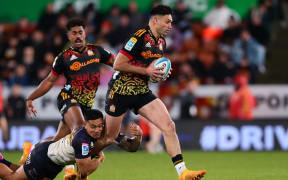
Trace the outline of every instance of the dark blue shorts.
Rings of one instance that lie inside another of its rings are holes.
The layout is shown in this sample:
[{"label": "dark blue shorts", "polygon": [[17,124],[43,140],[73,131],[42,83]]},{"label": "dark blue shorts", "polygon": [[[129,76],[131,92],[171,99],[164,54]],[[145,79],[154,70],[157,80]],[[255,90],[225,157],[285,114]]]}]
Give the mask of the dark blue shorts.
[{"label": "dark blue shorts", "polygon": [[40,180],[44,178],[44,177],[48,178],[53,179],[61,172],[64,167],[56,164],[53,162],[51,160],[47,155],[49,145],[54,142],[52,141],[48,142],[45,142],[40,144],[33,149],[26,161],[23,167],[26,175],[27,176],[29,180]]}]

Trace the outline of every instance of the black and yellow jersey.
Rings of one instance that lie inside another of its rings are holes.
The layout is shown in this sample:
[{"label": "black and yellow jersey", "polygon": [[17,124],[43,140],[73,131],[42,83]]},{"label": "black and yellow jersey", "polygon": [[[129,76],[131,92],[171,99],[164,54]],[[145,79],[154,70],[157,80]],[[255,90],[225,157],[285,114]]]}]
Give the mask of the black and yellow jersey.
[{"label": "black and yellow jersey", "polygon": [[[153,60],[157,59],[163,56],[166,45],[165,38],[161,37],[157,39],[152,33],[148,25],[146,28],[136,31],[130,39],[125,43],[123,48],[118,52],[129,58],[129,63],[136,66],[145,67],[149,66]],[[117,93],[123,95],[134,95],[143,94],[149,92],[148,81],[148,77],[146,76],[134,73],[122,72],[116,71],[113,76],[109,84],[110,93]]]},{"label": "black and yellow jersey", "polygon": [[71,47],[58,55],[55,59],[51,70],[53,74],[58,76],[63,73],[67,81],[65,87],[69,89],[69,95],[73,97],[80,104],[84,106],[89,108],[93,106],[94,100],[98,87],[100,83],[100,63],[105,64],[112,66],[114,61],[114,55],[108,51],[99,46],[92,44],[87,44],[84,50],[81,52],[76,51]]}]

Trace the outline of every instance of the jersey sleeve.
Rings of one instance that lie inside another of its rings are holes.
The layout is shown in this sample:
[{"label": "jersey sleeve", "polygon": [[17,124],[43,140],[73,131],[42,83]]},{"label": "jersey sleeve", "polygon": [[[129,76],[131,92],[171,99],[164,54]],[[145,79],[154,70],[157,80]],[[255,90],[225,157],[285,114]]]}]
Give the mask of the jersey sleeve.
[{"label": "jersey sleeve", "polygon": [[143,30],[143,33],[136,33],[142,30],[139,30],[131,37],[130,38],[124,45],[124,46],[120,51],[120,53],[124,55],[130,59],[131,61],[133,58],[133,57],[137,56],[137,53],[142,52],[143,47],[144,49],[143,42],[143,36],[142,36],[146,31],[147,30]]},{"label": "jersey sleeve", "polygon": [[76,135],[72,141],[72,147],[74,148],[75,154],[75,158],[78,159],[84,159],[90,157],[89,148],[90,150],[90,142],[89,138],[84,136]]},{"label": "jersey sleeve", "polygon": [[54,75],[58,76],[61,75],[64,71],[64,67],[65,69],[64,64],[63,57],[60,55],[58,55],[55,59],[53,63],[51,71]]},{"label": "jersey sleeve", "polygon": [[104,64],[106,64],[112,66],[113,66],[113,65],[115,58],[114,54],[107,50],[99,46],[98,45],[98,50],[100,54],[100,62]]}]

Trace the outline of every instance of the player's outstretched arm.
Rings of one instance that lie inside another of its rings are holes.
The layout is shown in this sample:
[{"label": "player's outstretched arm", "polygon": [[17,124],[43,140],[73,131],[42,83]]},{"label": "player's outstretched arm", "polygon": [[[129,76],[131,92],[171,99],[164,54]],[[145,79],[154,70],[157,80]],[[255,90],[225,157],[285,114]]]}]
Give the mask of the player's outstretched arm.
[{"label": "player's outstretched arm", "polygon": [[10,176],[8,175],[12,175],[13,171],[14,170],[12,170],[7,166],[4,164],[0,163],[0,170],[1,168],[0,174],[0,178],[6,180],[4,179],[8,179],[6,178]]},{"label": "player's outstretched arm", "polygon": [[147,67],[140,67],[130,64],[129,63],[129,58],[121,53],[118,53],[118,54],[116,58],[113,66],[114,70],[119,71],[126,72],[130,72],[135,73],[152,77],[153,79],[162,78],[162,75],[165,73],[158,71],[162,68],[154,68],[153,63],[152,63]]},{"label": "player's outstretched arm", "polygon": [[12,162],[6,160],[0,152],[0,179],[7,180],[14,179],[12,175],[13,175],[13,171],[14,172],[21,166],[12,163]]},{"label": "player's outstretched arm", "polygon": [[142,135],[143,133],[140,127],[134,123],[131,123],[129,127],[129,132],[132,137],[133,138],[130,138],[124,135],[120,135],[120,138],[119,135],[115,142],[116,145],[122,149],[129,152],[135,152],[139,149],[142,139]]},{"label": "player's outstretched arm", "polygon": [[42,96],[48,92],[51,89],[58,78],[58,76],[54,75],[51,71],[50,73],[40,84],[28,97],[27,100],[27,110],[30,116],[32,116],[32,112],[35,116],[37,113],[32,101]]},{"label": "player's outstretched arm", "polygon": [[98,158],[92,160],[91,157],[90,157],[83,159],[76,159],[76,163],[78,168],[78,175],[79,173],[81,177],[85,177],[89,175],[96,170],[99,166],[104,160],[105,159],[104,154],[102,151],[99,153],[99,157],[96,157]]}]

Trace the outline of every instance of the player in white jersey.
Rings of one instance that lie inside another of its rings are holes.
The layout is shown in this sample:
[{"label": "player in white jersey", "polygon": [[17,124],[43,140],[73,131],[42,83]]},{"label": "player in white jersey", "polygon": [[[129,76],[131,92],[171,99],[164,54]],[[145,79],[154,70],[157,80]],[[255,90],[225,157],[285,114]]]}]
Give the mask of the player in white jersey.
[{"label": "player in white jersey", "polygon": [[[73,164],[76,163],[78,167],[78,173],[81,178],[85,177],[95,171],[104,160],[104,155],[102,151],[99,152],[94,145],[98,138],[100,138],[104,133],[104,129],[103,114],[97,110],[90,110],[86,115],[87,122],[85,126],[79,129],[75,134],[71,134],[57,141],[52,141],[41,143],[32,150],[24,165],[20,166],[15,172],[9,168],[11,164],[3,158],[0,161],[0,178],[7,180],[46,180],[53,179],[61,172],[65,165]],[[142,134],[141,129],[138,129],[132,132],[137,138],[138,143],[134,143],[130,144],[132,149],[139,145],[141,140]],[[124,138],[119,140],[124,142]],[[129,143],[126,148],[129,149]],[[131,142],[126,140],[125,140],[127,142]]]}]

